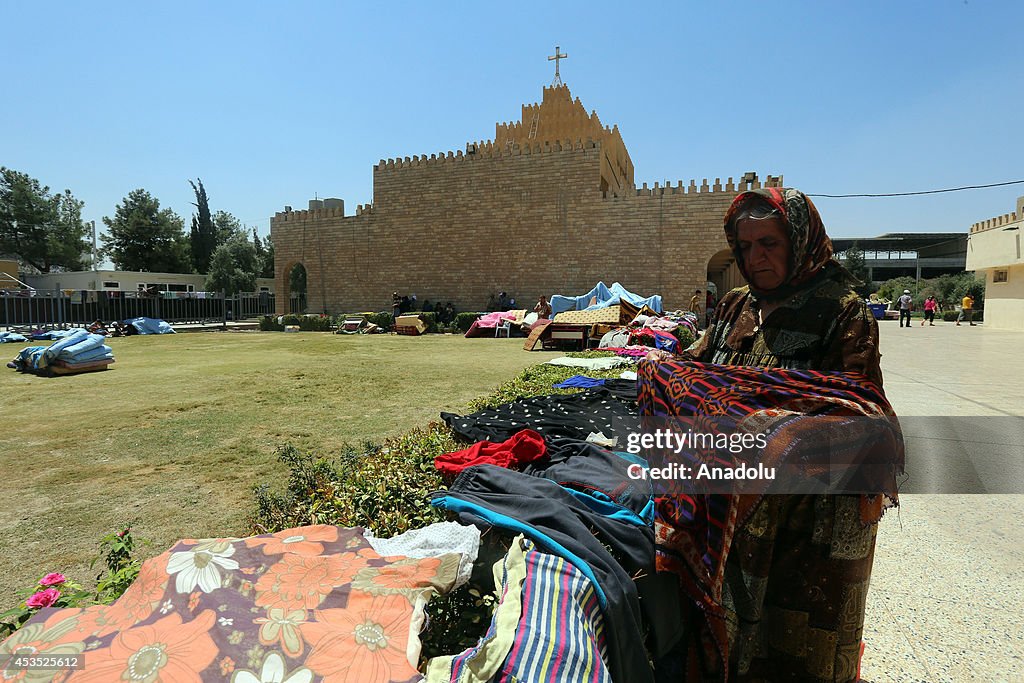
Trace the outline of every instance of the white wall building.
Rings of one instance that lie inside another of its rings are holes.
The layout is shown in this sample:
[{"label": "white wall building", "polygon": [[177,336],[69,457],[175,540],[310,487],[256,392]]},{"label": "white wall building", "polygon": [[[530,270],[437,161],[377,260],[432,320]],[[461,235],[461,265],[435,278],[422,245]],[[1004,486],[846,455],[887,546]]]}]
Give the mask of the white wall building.
[{"label": "white wall building", "polygon": [[[27,276],[26,283],[37,290],[110,290],[137,291],[153,287],[158,291],[168,291],[185,292],[204,291],[206,276],[201,274],[161,273],[105,270],[78,271],[32,275]],[[274,292],[274,278],[257,278],[257,291]]]},{"label": "white wall building", "polygon": [[1024,196],[1017,198],[1016,212],[983,221],[972,225],[968,240],[966,269],[985,274],[986,286],[984,306],[984,324],[988,327],[1007,329],[1024,330],[1024,259],[1022,255],[1021,232],[1024,227]]}]

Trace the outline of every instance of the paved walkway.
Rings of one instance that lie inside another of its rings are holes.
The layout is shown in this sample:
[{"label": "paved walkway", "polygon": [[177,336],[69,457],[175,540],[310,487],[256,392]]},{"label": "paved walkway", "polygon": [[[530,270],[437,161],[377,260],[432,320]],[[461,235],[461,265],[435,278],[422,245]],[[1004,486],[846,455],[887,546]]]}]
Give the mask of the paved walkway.
[{"label": "paved walkway", "polygon": [[901,417],[907,436],[909,478],[898,510],[890,510],[880,525],[868,607],[862,677],[865,682],[944,681],[1024,681],[1024,462],[1024,438],[1019,427],[1024,411],[1024,333],[940,323],[933,327],[899,328],[895,321],[881,322],[882,364],[887,395]]}]

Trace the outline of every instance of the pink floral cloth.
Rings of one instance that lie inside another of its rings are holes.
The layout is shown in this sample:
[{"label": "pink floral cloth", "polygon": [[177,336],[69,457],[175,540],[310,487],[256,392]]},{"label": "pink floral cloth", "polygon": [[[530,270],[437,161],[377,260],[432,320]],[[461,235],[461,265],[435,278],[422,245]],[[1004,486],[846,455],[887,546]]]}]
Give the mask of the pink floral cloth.
[{"label": "pink floral cloth", "polygon": [[139,576],[122,597],[109,606],[60,609],[44,608],[0,645],[0,655],[81,656],[85,665],[77,670],[33,671],[31,679],[105,683],[123,680],[168,681],[273,681],[360,683],[422,680],[416,669],[424,605],[431,595],[452,588],[460,561],[457,554],[421,559],[379,556],[357,529],[311,526],[243,539],[183,540],[168,551],[143,563]]}]

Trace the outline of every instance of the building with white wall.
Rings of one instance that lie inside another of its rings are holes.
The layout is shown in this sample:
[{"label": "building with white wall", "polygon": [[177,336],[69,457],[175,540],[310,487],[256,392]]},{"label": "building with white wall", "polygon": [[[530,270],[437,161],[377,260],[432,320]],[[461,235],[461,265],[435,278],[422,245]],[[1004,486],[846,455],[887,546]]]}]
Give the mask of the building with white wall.
[{"label": "building with white wall", "polygon": [[1024,330],[1024,260],[1022,256],[1021,231],[1024,226],[1024,196],[1017,198],[1016,212],[989,219],[972,225],[969,233],[966,268],[985,275],[986,287],[984,309],[984,324],[989,327],[1007,329]]},{"label": "building with white wall", "polygon": [[[205,291],[206,276],[201,274],[164,273],[105,270],[38,274],[26,276],[26,283],[38,290],[104,290],[138,291],[151,288],[157,291],[188,292]],[[257,291],[274,292],[274,278],[257,278]]]}]

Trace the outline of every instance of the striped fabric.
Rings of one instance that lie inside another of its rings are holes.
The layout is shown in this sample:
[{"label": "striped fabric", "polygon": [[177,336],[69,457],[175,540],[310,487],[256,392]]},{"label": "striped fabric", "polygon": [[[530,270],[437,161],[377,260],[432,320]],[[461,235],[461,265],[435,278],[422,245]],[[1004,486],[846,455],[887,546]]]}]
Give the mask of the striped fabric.
[{"label": "striped fabric", "polygon": [[592,583],[571,564],[560,557],[536,551],[531,545],[526,557],[526,578],[523,588],[523,610],[510,654],[496,681],[522,683],[612,683],[604,660],[606,651],[603,619]]},{"label": "striped fabric", "polygon": [[560,557],[538,551],[532,542],[518,535],[503,560],[494,565],[494,579],[501,596],[488,630],[477,645],[457,655],[437,657],[427,662],[426,683],[612,683],[605,662],[604,620],[593,584],[570,563]]},{"label": "striped fabric", "polygon": [[522,591],[526,573],[526,566],[523,536],[516,536],[503,560],[495,563],[492,569],[495,586],[500,596],[487,631],[475,646],[453,656],[448,655],[432,658],[427,664],[426,683],[484,683],[495,678],[502,664],[507,657],[516,636],[516,628],[522,614]]}]

